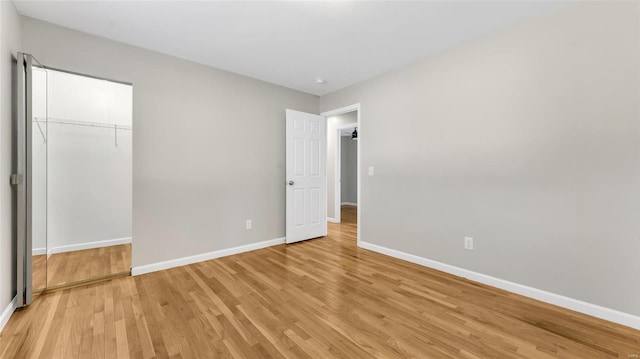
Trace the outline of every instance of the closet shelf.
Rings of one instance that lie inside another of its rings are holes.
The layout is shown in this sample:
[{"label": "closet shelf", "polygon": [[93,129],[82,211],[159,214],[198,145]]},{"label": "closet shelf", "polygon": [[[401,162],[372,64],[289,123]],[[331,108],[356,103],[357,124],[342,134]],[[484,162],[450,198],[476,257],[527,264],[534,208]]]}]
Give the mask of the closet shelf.
[{"label": "closet shelf", "polygon": [[66,125],[71,125],[91,127],[107,128],[119,130],[132,130],[132,126],[116,124],[95,122],[73,120],[56,118],[48,117],[50,118],[40,117],[34,117],[34,122],[39,123],[50,123]]}]

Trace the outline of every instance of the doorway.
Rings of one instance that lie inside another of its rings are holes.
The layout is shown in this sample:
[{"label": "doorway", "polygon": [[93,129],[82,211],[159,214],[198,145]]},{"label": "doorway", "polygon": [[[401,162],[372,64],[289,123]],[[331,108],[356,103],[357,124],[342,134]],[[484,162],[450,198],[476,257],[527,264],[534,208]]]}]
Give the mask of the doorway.
[{"label": "doorway", "polygon": [[347,228],[355,234],[357,245],[360,240],[360,233],[359,229],[361,208],[360,195],[360,151],[361,145],[360,104],[353,105],[322,113],[327,122],[327,222],[332,223],[329,228],[336,227]]},{"label": "doorway", "polygon": [[[350,132],[355,142],[357,155],[355,175],[357,179],[355,184],[356,200],[350,215],[356,218],[353,231],[357,246],[360,246],[360,232],[357,228],[361,222],[361,168],[360,103],[323,113],[320,115],[287,109],[285,115],[286,128],[285,211],[285,243],[289,244],[310,239],[326,236],[329,229],[329,222],[339,222],[342,216],[341,193],[336,195],[336,191],[342,187],[336,179],[336,167],[342,161],[336,161],[335,154],[341,136],[338,127],[327,131],[328,119],[343,115],[347,118],[341,125],[345,128],[353,128]],[[333,160],[330,165],[327,165],[327,155],[331,151]],[[327,132],[335,139],[329,145]]]},{"label": "doorway", "polygon": [[340,190],[335,192],[340,195],[339,203],[343,206],[345,205],[357,207],[357,142],[358,138],[357,127],[349,127],[340,131],[340,140],[338,146],[337,158],[339,159],[340,163],[337,167],[340,171],[337,177],[340,183]]},{"label": "doorway", "polygon": [[131,265],[132,197],[132,85],[124,84],[56,70],[48,69],[48,110],[33,120],[47,130],[46,152],[47,156],[46,174],[47,190],[47,224],[46,229],[47,265],[46,283],[48,288],[128,272]]}]

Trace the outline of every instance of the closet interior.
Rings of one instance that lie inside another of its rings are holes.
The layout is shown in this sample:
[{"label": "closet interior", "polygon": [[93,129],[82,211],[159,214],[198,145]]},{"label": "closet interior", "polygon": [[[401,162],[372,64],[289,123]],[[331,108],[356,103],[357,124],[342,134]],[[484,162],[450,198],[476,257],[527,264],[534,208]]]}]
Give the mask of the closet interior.
[{"label": "closet interior", "polygon": [[27,142],[31,152],[27,159],[31,172],[26,196],[31,205],[30,223],[26,223],[31,238],[32,288],[34,292],[100,279],[129,274],[131,265],[132,213],[132,85],[52,69],[41,66],[33,66],[31,76],[31,121]]}]

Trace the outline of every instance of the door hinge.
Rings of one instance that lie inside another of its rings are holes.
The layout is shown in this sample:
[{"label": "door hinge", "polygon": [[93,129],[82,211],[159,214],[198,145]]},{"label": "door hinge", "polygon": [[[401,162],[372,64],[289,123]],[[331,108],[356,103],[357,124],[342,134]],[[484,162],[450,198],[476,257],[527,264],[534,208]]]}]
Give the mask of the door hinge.
[{"label": "door hinge", "polygon": [[10,178],[10,181],[11,185],[16,185],[23,184],[23,175],[19,174],[12,174]]}]

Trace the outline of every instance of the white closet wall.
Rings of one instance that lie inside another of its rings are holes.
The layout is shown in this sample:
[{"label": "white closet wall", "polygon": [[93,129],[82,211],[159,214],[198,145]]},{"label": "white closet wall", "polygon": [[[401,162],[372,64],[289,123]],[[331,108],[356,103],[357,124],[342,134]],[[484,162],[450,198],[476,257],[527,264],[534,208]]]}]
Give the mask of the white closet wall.
[{"label": "white closet wall", "polygon": [[77,121],[126,126],[130,129],[132,124],[132,86],[54,71],[49,71],[48,113],[49,117],[48,134],[48,252],[53,253],[117,244],[130,241],[132,228],[132,131],[54,123],[58,121]]}]

